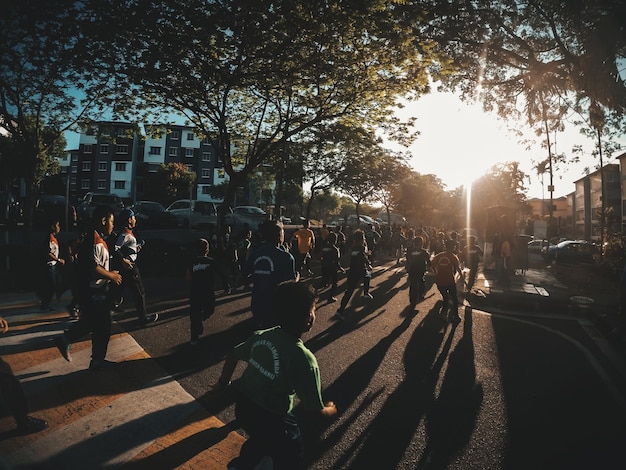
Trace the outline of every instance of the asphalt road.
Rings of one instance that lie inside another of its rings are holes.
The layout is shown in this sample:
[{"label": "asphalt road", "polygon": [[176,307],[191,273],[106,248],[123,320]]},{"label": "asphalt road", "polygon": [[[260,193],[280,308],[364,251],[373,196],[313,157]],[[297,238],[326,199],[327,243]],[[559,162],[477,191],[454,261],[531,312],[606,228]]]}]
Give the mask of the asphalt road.
[{"label": "asphalt road", "polygon": [[[303,339],[317,357],[321,371],[324,399],[336,401],[341,414],[331,422],[310,421],[300,416],[306,443],[306,461],[308,469],[431,469],[624,468],[626,464],[626,391],[624,367],[606,358],[606,345],[584,319],[548,313],[491,313],[466,308],[461,313],[463,321],[457,325],[444,323],[438,313],[440,296],[434,287],[415,309],[409,308],[405,270],[391,261],[376,265],[371,292],[375,299],[364,299],[358,290],[348,310],[346,322],[337,322],[332,317],[338,304],[328,304],[322,292],[315,325]],[[239,290],[228,296],[219,296],[216,312],[205,324],[205,332],[196,348],[190,347],[185,280],[168,276],[146,279],[149,312],[160,312],[160,321],[146,329],[137,329],[130,310],[117,314],[118,321],[159,365],[218,419],[235,427],[232,393],[216,400],[209,395],[210,385],[217,381],[225,353],[252,332],[249,292]]]}]

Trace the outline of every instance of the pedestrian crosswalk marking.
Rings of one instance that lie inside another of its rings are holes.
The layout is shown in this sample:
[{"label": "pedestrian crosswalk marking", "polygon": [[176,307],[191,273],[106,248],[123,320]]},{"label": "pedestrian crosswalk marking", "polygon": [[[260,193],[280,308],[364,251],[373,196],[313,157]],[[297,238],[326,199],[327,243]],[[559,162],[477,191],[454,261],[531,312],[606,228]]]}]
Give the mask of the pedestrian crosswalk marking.
[{"label": "pedestrian crosswalk marking", "polygon": [[29,398],[31,413],[48,421],[51,427],[39,433],[21,437],[9,435],[15,423],[9,416],[0,417],[0,433],[10,437],[0,440],[0,456],[11,466],[43,465],[47,468],[111,468],[130,463],[149,462],[172,443],[210,433],[218,439],[205,441],[203,446],[174,465],[179,468],[225,468],[228,462],[238,454],[244,438],[233,429],[212,416],[149,356],[128,333],[112,334],[106,358],[119,363],[110,368],[94,372],[88,370],[91,354],[91,341],[82,341],[72,345],[72,363],[63,359],[51,340],[67,326],[57,321],[53,328],[47,328],[45,319],[37,318],[38,328],[29,327],[21,316],[22,330],[2,339],[4,359],[10,364]]}]

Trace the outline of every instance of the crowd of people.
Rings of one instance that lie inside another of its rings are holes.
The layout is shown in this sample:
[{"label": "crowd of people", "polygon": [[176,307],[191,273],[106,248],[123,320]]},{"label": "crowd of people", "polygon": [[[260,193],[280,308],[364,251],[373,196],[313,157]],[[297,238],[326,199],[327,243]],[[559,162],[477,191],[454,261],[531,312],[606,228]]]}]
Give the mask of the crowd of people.
[{"label": "crowd of people", "polygon": [[[409,288],[409,304],[414,306],[426,297],[426,274],[432,272],[443,301],[442,313],[450,312],[447,321],[460,321],[456,285],[464,266],[469,271],[466,287],[471,290],[483,252],[474,238],[427,228],[371,225],[361,228],[323,226],[315,232],[306,220],[299,229],[287,234],[281,222],[269,220],[253,231],[247,226],[235,237],[230,226],[211,236],[199,239],[193,244],[186,271],[189,288],[190,345],[195,348],[204,330],[203,323],[214,314],[217,294],[230,295],[236,289],[251,289],[251,312],[256,326],[252,336],[228,354],[219,381],[214,386],[215,394],[227,390],[238,360],[248,364],[238,383],[236,414],[249,437],[237,462],[237,468],[251,468],[264,459],[270,459],[275,468],[298,468],[303,455],[302,438],[293,412],[293,400],[296,393],[305,408],[329,418],[337,413],[334,403],[322,401],[320,380],[315,357],[302,343],[301,337],[315,322],[315,308],[321,294],[329,304],[339,301],[339,277],[345,273],[346,280],[335,318],[344,322],[352,296],[361,286],[364,298],[373,299],[370,286],[375,264],[390,258],[405,266]],[[89,369],[95,371],[111,365],[106,356],[111,329],[111,314],[129,289],[141,326],[158,320],[157,314],[147,314],[144,288],[137,263],[143,244],[134,233],[136,221],[133,211],[123,210],[116,219],[109,209],[99,208],[94,212],[92,227],[71,244],[67,261],[62,257],[58,242],[59,224],[54,220],[44,243],[39,289],[42,310],[48,310],[50,300],[55,293],[58,297],[68,285],[59,279],[59,267],[67,264],[65,272],[71,272],[72,303],[67,307],[71,314],[79,310],[78,319],[62,334],[54,338],[54,344],[65,359],[71,361],[71,344],[91,335],[92,357]],[[20,432],[34,432],[47,424],[26,415],[26,405],[20,405],[16,418]],[[17,390],[11,371],[6,369],[7,383]],[[317,264],[321,270],[319,280],[313,272]]]}]

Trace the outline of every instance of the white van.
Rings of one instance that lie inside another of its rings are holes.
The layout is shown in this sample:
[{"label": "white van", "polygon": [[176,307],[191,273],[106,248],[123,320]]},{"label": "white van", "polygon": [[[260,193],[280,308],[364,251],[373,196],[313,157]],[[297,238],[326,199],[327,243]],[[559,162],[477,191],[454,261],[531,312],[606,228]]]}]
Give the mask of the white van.
[{"label": "white van", "polygon": [[185,199],[178,200],[169,205],[166,210],[175,215],[180,224],[186,228],[195,228],[211,226],[214,227],[217,225],[217,207],[213,202]]}]

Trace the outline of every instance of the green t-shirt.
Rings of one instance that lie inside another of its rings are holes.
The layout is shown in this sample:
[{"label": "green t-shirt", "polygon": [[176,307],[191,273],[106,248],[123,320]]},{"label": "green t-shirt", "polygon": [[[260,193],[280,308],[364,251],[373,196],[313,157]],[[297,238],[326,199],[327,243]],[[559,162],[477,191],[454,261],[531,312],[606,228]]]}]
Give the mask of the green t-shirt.
[{"label": "green t-shirt", "polygon": [[282,415],[292,411],[296,393],[306,410],[321,410],[324,406],[321,395],[321,385],[318,364],[312,352],[306,348],[301,340],[285,332],[279,326],[270,329],[257,331],[246,341],[235,347],[235,353],[238,359],[246,361],[248,364],[240,379],[240,391],[262,407],[271,412]]}]

